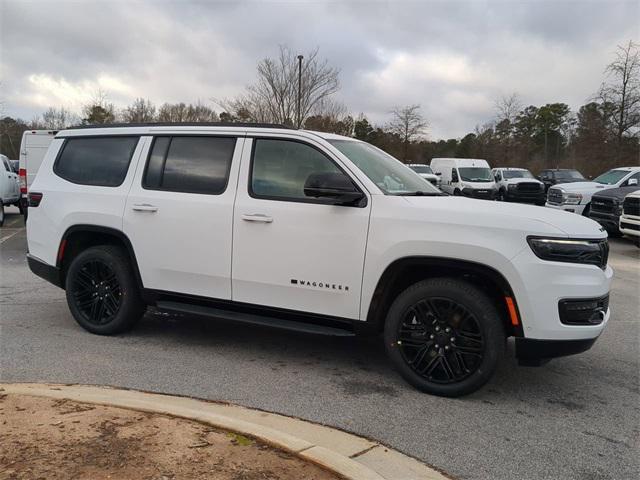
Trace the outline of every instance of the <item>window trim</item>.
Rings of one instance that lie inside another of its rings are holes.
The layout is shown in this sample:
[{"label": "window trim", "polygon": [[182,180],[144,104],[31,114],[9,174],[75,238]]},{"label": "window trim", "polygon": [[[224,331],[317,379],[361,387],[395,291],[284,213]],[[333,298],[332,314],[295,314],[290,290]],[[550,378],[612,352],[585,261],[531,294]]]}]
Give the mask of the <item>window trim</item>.
[{"label": "window trim", "polygon": [[[63,138],[64,141],[57,154],[52,169],[54,174],[58,177],[70,183],[83,186],[92,187],[117,188],[121,187],[129,174],[133,157],[140,143],[142,135],[138,134],[117,134],[113,135],[76,135]],[[58,168],[61,158],[70,140],[77,139],[101,139],[103,138],[136,138],[138,139],[129,156],[126,170],[121,182],[117,185],[105,184],[83,183],[71,180],[59,173]]]},{"label": "window trim", "polygon": [[[348,174],[342,166],[332,158],[329,154],[318,147],[306,141],[294,138],[288,138],[273,136],[247,136],[246,138],[252,140],[248,176],[248,182],[247,187],[249,196],[255,199],[287,202],[346,207],[365,208],[368,204],[368,196],[353,178],[352,176]],[[289,197],[262,195],[257,194],[253,191],[252,184],[254,163],[257,140],[270,140],[283,141],[302,144],[316,150],[317,151],[335,165],[337,169],[347,177],[358,191],[364,195],[364,200],[357,205],[337,205],[328,200],[309,198],[301,198],[297,199]]]},{"label": "window trim", "polygon": [[[244,138],[238,135],[221,134],[183,134],[161,133],[150,135],[152,138],[146,157],[145,164],[141,180],[141,186],[144,190],[155,191],[161,191],[165,192],[215,196],[223,195],[227,191],[229,183],[231,171],[238,144],[238,138]],[[157,188],[146,185],[146,178],[149,165],[156,139],[160,137],[164,138],[168,136],[169,140],[162,162],[161,180],[164,176],[164,171],[168,155],[174,137],[205,138],[223,138],[236,140],[235,142],[227,170],[223,189],[218,193],[186,190],[186,189],[177,190],[160,187]]]}]

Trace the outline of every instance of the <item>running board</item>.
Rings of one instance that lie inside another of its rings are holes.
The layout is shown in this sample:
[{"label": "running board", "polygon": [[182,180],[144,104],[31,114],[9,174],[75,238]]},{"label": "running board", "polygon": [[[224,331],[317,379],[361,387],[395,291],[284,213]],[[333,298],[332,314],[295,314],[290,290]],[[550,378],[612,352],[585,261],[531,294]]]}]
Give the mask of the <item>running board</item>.
[{"label": "running board", "polygon": [[355,333],[346,329],[328,326],[293,321],[282,319],[275,317],[244,313],[232,311],[211,307],[168,301],[158,301],[156,305],[158,309],[195,315],[219,318],[240,323],[264,326],[282,329],[304,333],[340,337],[350,337],[355,336]]}]

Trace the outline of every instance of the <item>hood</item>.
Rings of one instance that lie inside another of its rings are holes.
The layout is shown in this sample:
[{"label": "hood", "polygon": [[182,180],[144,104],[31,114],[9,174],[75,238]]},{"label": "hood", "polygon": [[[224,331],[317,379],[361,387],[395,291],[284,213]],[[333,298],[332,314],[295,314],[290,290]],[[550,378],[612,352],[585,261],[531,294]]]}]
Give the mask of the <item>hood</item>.
[{"label": "hood", "polygon": [[613,198],[621,201],[629,194],[636,192],[640,192],[640,187],[635,185],[633,186],[607,189],[596,194],[594,194],[594,199],[595,197],[604,198]]},{"label": "hood", "polygon": [[496,230],[505,229],[521,231],[525,235],[548,235],[563,236],[575,238],[605,238],[606,234],[599,224],[589,218],[561,210],[515,203],[488,201],[451,196],[441,197],[404,197],[410,204],[418,209],[425,209],[424,213],[420,212],[421,217],[443,223],[465,224],[471,226],[480,226]]},{"label": "hood", "polygon": [[587,193],[585,192],[595,193],[599,191],[608,189],[615,188],[614,186],[610,185],[601,184],[596,182],[588,181],[578,182],[564,183],[555,185],[550,188],[560,188],[566,192],[579,193]]},{"label": "hood", "polygon": [[504,180],[505,182],[509,184],[530,183],[542,184],[542,182],[534,178],[511,178],[513,179],[508,179]]}]

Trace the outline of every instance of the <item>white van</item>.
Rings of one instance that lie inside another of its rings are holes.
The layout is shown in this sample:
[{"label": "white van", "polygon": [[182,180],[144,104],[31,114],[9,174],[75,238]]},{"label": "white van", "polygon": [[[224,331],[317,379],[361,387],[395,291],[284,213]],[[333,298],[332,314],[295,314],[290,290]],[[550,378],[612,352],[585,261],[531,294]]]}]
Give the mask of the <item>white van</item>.
[{"label": "white van", "polygon": [[430,165],[435,174],[439,176],[441,180],[440,185],[441,190],[452,195],[458,195],[491,200],[495,199],[497,194],[497,187],[487,161],[482,159],[450,158],[432,158]]},{"label": "white van", "polygon": [[28,130],[23,133],[20,150],[19,163],[20,191],[20,205],[26,219],[28,202],[27,197],[28,191],[38,171],[49,146],[58,131],[46,130]]}]

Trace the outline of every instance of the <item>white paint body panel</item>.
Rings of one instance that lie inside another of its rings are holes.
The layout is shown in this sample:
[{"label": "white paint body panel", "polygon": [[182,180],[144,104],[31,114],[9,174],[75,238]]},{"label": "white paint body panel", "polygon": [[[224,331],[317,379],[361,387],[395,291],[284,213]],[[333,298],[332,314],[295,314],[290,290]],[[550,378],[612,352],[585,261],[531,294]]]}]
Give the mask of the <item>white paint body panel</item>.
[{"label": "white paint body panel", "polygon": [[452,177],[452,172],[454,169],[468,167],[477,167],[491,169],[486,160],[480,159],[452,158],[435,158],[431,160],[430,166],[434,172],[440,177],[440,183],[438,186],[441,190],[452,195],[458,189],[464,189],[462,188],[481,190],[488,190],[495,189],[496,185],[494,181],[486,182],[464,182],[459,174],[456,182]]},{"label": "white paint body panel", "polygon": [[28,130],[23,133],[20,149],[19,168],[26,170],[27,174],[26,180],[28,190],[32,184],[38,171],[42,164],[48,149],[55,136],[55,132],[50,130]]}]

